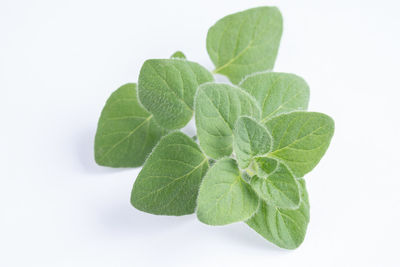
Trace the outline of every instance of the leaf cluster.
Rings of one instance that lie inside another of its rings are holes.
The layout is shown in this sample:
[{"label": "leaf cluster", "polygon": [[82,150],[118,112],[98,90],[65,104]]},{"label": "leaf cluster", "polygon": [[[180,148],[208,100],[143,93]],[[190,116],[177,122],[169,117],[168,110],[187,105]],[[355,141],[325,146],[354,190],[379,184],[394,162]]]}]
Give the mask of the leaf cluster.
[{"label": "leaf cluster", "polygon": [[[112,167],[143,167],[132,187],[131,204],[141,211],[159,215],[183,215],[195,213],[201,222],[211,225],[223,225],[243,221],[263,237],[280,247],[290,249],[296,248],[303,242],[309,221],[309,203],[304,177],[318,164],[328,147],[334,131],[334,122],[328,115],[307,111],[309,99],[309,88],[306,82],[297,75],[272,71],[278,51],[282,32],[282,16],[276,7],[259,7],[226,16],[209,29],[207,37],[207,50],[216,68],[214,72],[228,77],[232,84],[215,83],[213,74],[197,63],[187,60],[184,54],[178,51],[168,59],[152,59],[145,61],[139,73],[138,84],[130,83],[119,88],[109,98],[101,114],[95,139],[95,160],[100,165]],[[198,137],[192,138],[179,131],[192,119],[194,114]]]}]

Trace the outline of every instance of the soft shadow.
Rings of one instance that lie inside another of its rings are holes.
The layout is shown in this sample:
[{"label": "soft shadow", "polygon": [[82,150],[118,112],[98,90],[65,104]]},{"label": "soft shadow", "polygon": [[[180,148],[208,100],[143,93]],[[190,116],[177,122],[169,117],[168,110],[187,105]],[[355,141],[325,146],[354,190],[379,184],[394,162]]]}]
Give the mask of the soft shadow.
[{"label": "soft shadow", "polygon": [[178,216],[162,216],[154,215],[139,211],[128,204],[121,204],[103,209],[98,215],[101,217],[97,220],[100,221],[105,230],[113,235],[117,235],[127,237],[152,236],[161,234],[165,232],[171,231],[171,229],[179,228],[186,224],[194,223],[194,215]]},{"label": "soft shadow", "polygon": [[95,130],[88,129],[77,134],[76,141],[76,157],[80,166],[86,173],[97,174],[112,173],[117,173],[133,169],[131,168],[113,168],[101,166],[97,165],[94,159],[94,146]]},{"label": "soft shadow", "polygon": [[231,241],[241,244],[247,244],[245,245],[253,248],[265,251],[267,250],[273,252],[279,253],[283,253],[288,252],[288,250],[282,249],[274,245],[265,239],[257,233],[244,223],[236,223],[222,227],[218,227],[218,234]]}]

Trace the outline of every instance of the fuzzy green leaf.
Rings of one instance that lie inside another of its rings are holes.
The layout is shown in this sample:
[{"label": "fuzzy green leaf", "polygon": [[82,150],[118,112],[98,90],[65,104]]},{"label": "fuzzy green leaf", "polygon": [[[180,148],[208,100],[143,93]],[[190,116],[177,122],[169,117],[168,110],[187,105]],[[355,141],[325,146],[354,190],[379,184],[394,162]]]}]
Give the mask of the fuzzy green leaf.
[{"label": "fuzzy green leaf", "polygon": [[215,73],[226,75],[232,83],[237,84],[247,75],[253,73],[272,69],[278,52],[282,31],[282,17],[279,10],[275,7],[259,7],[229,15],[223,18],[210,28],[207,35],[207,50],[211,59],[216,67]]},{"label": "fuzzy green leaf", "polygon": [[276,207],[286,209],[297,209],[300,204],[300,194],[298,185],[296,180],[294,176],[291,172],[285,165],[281,163],[274,164],[276,169],[265,178],[257,176],[253,176],[250,183],[252,187],[259,197],[266,201],[267,204]]},{"label": "fuzzy green leaf", "polygon": [[265,157],[258,157],[254,159],[251,165],[255,172],[256,170],[256,175],[260,177],[261,178],[266,178],[275,171],[277,166],[278,166],[278,161],[274,159]]},{"label": "fuzzy green leaf", "polygon": [[299,110],[307,110],[309,99],[309,87],[305,81],[300,77],[296,75],[287,73],[283,73],[265,72],[247,76],[240,84],[239,86],[256,98],[260,106],[262,114],[261,119],[264,122],[273,117],[281,114]]},{"label": "fuzzy green leaf", "polygon": [[251,188],[241,177],[240,172],[236,163],[233,159],[226,158],[219,161],[212,166],[205,176],[199,190],[197,214],[199,220],[210,225],[223,225],[249,219],[257,210],[259,200],[256,194]]},{"label": "fuzzy green leaf", "polygon": [[131,83],[122,86],[113,93],[109,98],[101,113],[95,138],[95,161],[100,165],[114,167],[137,167],[142,165],[148,155],[159,140],[167,131],[163,129],[154,121],[152,116],[138,102],[136,90],[136,84]]},{"label": "fuzzy green leaf", "polygon": [[132,205],[138,209],[149,213],[161,215],[181,215],[190,214],[195,211],[196,202],[198,191],[202,178],[205,174],[208,168],[208,160],[200,150],[198,146],[192,139],[180,132],[174,132],[161,139],[159,143],[154,150],[145,163],[143,168],[139,174],[132,189],[131,201]]},{"label": "fuzzy green leaf", "polygon": [[147,110],[152,113],[156,121],[162,126],[168,129],[178,129],[183,127],[191,120],[193,113],[193,106],[194,96],[198,86],[206,82],[214,81],[211,73],[197,63],[179,59],[152,59],[145,62],[142,67],[139,75],[138,92],[140,101]]},{"label": "fuzzy green leaf", "polygon": [[173,58],[180,59],[186,59],[186,57],[184,53],[180,51],[176,51],[171,57],[171,59],[175,59]]},{"label": "fuzzy green leaf", "polygon": [[327,150],[334,132],[334,121],[328,116],[322,113],[310,112],[303,112],[299,111],[281,115],[266,122],[266,125],[274,140],[272,152],[268,153],[268,157],[275,158],[284,162],[297,177],[302,177],[313,169],[318,163]]},{"label": "fuzzy green leaf", "polygon": [[250,95],[239,88],[225,84],[212,83],[208,83],[199,87],[195,101],[195,116],[198,136],[201,146],[207,155],[213,158],[220,158],[226,156],[230,156],[232,153],[233,131],[236,120],[241,116],[249,116],[258,119],[260,115],[260,111],[256,101]]},{"label": "fuzzy green leaf", "polygon": [[299,182],[302,194],[301,195],[301,203],[298,209],[294,210],[287,210],[271,206],[266,203],[267,202],[261,201],[259,209],[253,217],[249,220],[246,223],[258,233],[271,242],[280,247],[288,249],[295,249],[303,242],[309,221],[309,205],[308,196],[305,185],[304,179],[300,179]]},{"label": "fuzzy green leaf", "polygon": [[267,129],[262,125],[253,119],[248,117],[240,117],[237,121],[235,125],[234,131],[234,135],[233,150],[235,154],[240,168],[244,169],[247,168],[254,156],[263,155],[269,152],[272,147],[272,138]]}]

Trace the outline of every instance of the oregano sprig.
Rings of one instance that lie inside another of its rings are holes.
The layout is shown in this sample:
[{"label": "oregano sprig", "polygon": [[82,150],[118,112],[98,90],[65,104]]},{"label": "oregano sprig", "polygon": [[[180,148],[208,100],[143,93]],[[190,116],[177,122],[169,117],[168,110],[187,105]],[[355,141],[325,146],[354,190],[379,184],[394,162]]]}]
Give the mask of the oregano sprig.
[{"label": "oregano sprig", "polygon": [[[133,186],[130,203],[140,211],[160,215],[185,215],[195,213],[201,222],[211,225],[224,225],[243,221],[263,237],[281,248],[295,249],[303,242],[309,221],[309,203],[304,176],[315,168],[327,150],[334,132],[334,121],[325,114],[307,111],[310,92],[309,87],[302,77],[292,74],[272,71],[277,55],[282,33],[282,17],[277,7],[259,7],[226,16],[209,29],[207,36],[207,51],[216,68],[211,72],[197,63],[191,61],[179,50],[168,59],[148,59],[141,68],[137,84],[131,83],[121,86],[108,99],[99,119],[95,140],[95,160],[100,165],[112,167],[136,167],[143,166]],[[194,116],[198,135],[191,138],[180,131]],[[233,84],[216,83],[212,73],[224,74]]]}]

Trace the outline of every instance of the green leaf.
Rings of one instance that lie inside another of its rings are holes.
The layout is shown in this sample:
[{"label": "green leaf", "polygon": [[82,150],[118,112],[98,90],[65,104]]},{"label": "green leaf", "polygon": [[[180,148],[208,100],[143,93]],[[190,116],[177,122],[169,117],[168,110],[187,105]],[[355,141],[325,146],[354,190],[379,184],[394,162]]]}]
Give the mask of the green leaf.
[{"label": "green leaf", "polygon": [[285,165],[281,163],[277,163],[275,166],[275,170],[265,178],[253,176],[250,183],[253,189],[258,195],[261,198],[269,205],[280,208],[287,209],[297,209],[300,204],[300,194],[298,185],[296,180],[294,176],[291,172]]},{"label": "green leaf", "polygon": [[191,120],[193,113],[193,103],[195,93],[199,85],[208,82],[213,81],[213,75],[197,63],[179,59],[152,59],[145,62],[142,67],[139,76],[138,93],[140,101],[147,110],[152,113],[156,121],[162,126],[168,129],[178,129],[183,127]]},{"label": "green leaf", "polygon": [[328,116],[322,113],[310,112],[303,112],[299,111],[281,115],[266,122],[266,125],[274,140],[273,149],[267,156],[283,161],[289,167],[296,177],[302,177],[313,169],[318,163],[327,150],[334,132],[334,121]]},{"label": "green leaf", "polygon": [[136,84],[131,83],[122,86],[111,95],[101,113],[95,138],[95,161],[100,165],[114,167],[137,167],[142,165],[148,155],[159,140],[167,131],[156,124],[152,116],[138,102],[136,90]]},{"label": "green leaf", "polygon": [[200,183],[208,168],[208,160],[200,150],[198,146],[192,139],[180,132],[174,132],[161,139],[159,143],[154,150],[145,163],[143,168],[139,174],[132,189],[131,202],[134,207],[145,212],[161,215],[182,215],[194,213]]},{"label": "green leaf", "polygon": [[264,122],[273,117],[281,114],[299,110],[307,110],[309,99],[309,87],[305,81],[300,77],[296,75],[287,73],[282,73],[267,72],[263,73],[258,73],[248,76],[240,83],[240,87],[244,89],[258,100],[262,113],[261,120]]},{"label": "green leaf", "polygon": [[271,242],[280,247],[288,249],[295,249],[303,242],[309,221],[309,205],[307,192],[305,187],[305,183],[303,179],[300,179],[299,182],[302,193],[301,203],[299,208],[295,210],[287,210],[271,206],[262,200],[258,210],[254,216],[249,220],[246,223],[258,233]]},{"label": "green leaf", "polygon": [[253,119],[248,117],[240,117],[237,121],[233,132],[234,134],[233,150],[235,154],[240,168],[243,169],[247,168],[252,159],[256,156],[265,154],[269,152],[272,147],[272,138],[267,129],[262,125]]},{"label": "green leaf", "polygon": [[216,67],[214,72],[225,75],[235,84],[239,83],[245,76],[253,73],[272,69],[278,52],[282,31],[282,17],[279,10],[275,7],[259,7],[229,15],[223,18],[210,28],[207,35],[207,50],[211,59]]},{"label": "green leaf", "polygon": [[242,179],[237,165],[234,159],[226,158],[219,161],[212,166],[205,176],[199,190],[197,214],[199,220],[204,223],[211,225],[223,225],[249,219],[257,210],[259,200],[257,196],[250,186]]},{"label": "green leaf", "polygon": [[278,166],[278,162],[277,160],[265,157],[256,157],[253,161],[251,165],[252,168],[256,171],[256,175],[260,177],[261,178],[266,178],[275,171],[277,166]]},{"label": "green leaf", "polygon": [[307,223],[309,223],[310,219],[310,209],[309,198],[308,193],[306,187],[306,183],[304,178],[298,178],[296,179],[299,185],[301,196],[301,205],[305,205],[303,207],[303,208],[300,206],[298,210],[302,213]]},{"label": "green leaf", "polygon": [[180,51],[176,51],[171,57],[171,59],[186,59],[186,57],[184,53]]},{"label": "green leaf", "polygon": [[230,156],[232,153],[233,129],[237,119],[241,116],[249,116],[258,119],[260,115],[260,111],[256,102],[250,95],[239,88],[225,84],[212,83],[208,83],[199,87],[195,100],[195,117],[198,136],[201,146],[206,154],[211,157],[216,159],[226,156]]}]

